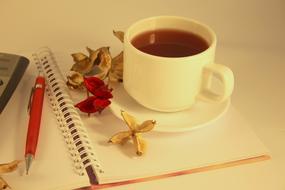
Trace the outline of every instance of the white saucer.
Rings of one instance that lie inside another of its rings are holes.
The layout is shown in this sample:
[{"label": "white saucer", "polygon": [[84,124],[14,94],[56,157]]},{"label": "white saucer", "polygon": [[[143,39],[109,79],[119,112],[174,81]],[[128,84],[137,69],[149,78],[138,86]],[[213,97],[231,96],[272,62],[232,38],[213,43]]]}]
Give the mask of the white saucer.
[{"label": "white saucer", "polygon": [[120,111],[123,110],[137,118],[138,122],[143,122],[141,121],[152,119],[157,121],[157,124],[154,130],[162,132],[180,132],[193,130],[202,127],[206,126],[221,117],[225,113],[228,108],[230,104],[230,99],[222,103],[211,103],[200,101],[196,102],[190,109],[178,112],[171,113],[167,113],[154,111],[144,107],[138,103],[132,98],[128,95],[124,88],[122,84],[117,84],[112,86],[113,90],[113,98],[110,107],[112,111],[118,118],[122,119]]}]

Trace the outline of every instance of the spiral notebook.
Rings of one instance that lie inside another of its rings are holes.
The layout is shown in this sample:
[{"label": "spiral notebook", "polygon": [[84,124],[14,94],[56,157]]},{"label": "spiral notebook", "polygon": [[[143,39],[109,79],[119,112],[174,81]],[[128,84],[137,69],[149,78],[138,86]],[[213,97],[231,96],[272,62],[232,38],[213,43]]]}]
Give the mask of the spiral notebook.
[{"label": "spiral notebook", "polygon": [[131,144],[127,144],[123,147],[108,144],[108,139],[115,133],[126,129],[124,122],[113,115],[107,108],[101,115],[89,117],[85,114],[79,113],[73,104],[79,100],[77,95],[72,93],[67,89],[64,78],[60,71],[59,65],[64,63],[57,64],[55,57],[48,48],[42,48],[32,57],[36,66],[31,64],[7,107],[0,116],[0,164],[16,159],[23,159],[26,130],[28,117],[26,113],[26,106],[24,102],[28,102],[29,94],[29,89],[33,84],[35,74],[39,71],[43,72],[47,82],[47,91],[45,98],[41,130],[37,154],[29,175],[24,174],[25,164],[20,165],[20,169],[13,173],[7,174],[2,176],[11,186],[14,190],[37,189],[74,189],[92,184],[99,189],[114,186],[159,179],[229,167],[266,160],[270,158],[268,151],[254,134],[235,108],[232,105],[224,116],[210,126],[189,132],[177,133],[167,133],[153,132],[144,135],[148,143],[147,153],[141,157],[137,157]]}]

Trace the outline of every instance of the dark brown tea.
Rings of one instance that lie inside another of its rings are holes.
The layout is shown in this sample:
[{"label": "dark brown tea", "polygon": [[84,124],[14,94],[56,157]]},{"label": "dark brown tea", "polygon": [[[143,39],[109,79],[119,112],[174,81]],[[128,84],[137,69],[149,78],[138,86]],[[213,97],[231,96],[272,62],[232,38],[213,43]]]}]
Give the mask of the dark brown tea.
[{"label": "dark brown tea", "polygon": [[194,55],[202,52],[208,48],[209,46],[205,39],[195,34],[186,31],[170,29],[162,29],[158,30],[154,30],[145,32],[135,36],[131,42],[136,48],[143,52],[153,55],[165,57],[182,57]]}]

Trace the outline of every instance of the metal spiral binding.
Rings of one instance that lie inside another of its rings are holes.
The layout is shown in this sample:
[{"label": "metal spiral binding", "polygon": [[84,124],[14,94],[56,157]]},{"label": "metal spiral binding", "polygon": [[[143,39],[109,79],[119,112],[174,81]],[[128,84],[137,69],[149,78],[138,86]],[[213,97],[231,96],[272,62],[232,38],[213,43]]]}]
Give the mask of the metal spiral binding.
[{"label": "metal spiral binding", "polygon": [[58,126],[66,143],[71,159],[73,160],[75,172],[80,175],[84,175],[84,169],[89,166],[92,166],[96,172],[100,173],[104,172],[101,167],[97,159],[85,128],[78,113],[77,112],[69,95],[67,91],[65,83],[51,51],[47,48],[41,48],[33,57],[39,71],[43,73],[46,79],[47,83],[47,87],[46,91],[53,111],[59,124]]}]

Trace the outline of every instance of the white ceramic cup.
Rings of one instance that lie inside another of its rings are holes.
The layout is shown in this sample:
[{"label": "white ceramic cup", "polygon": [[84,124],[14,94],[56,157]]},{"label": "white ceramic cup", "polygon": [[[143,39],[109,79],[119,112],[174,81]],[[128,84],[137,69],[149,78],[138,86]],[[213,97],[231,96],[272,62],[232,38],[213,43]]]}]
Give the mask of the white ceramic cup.
[{"label": "white ceramic cup", "polygon": [[[232,93],[234,85],[234,79],[232,71],[228,67],[214,63],[216,45],[217,41],[214,31],[206,25],[196,21],[185,18],[172,16],[159,16],[145,19],[139,21],[130,26],[127,30],[124,37],[124,65],[123,84],[125,89],[132,98],[145,107],[158,111],[169,112],[174,112],[190,108],[198,99],[217,103],[222,102],[228,99]],[[142,52],[132,45],[131,41],[136,36],[144,32],[158,29],[174,29],[188,31],[198,35],[207,41],[209,47],[202,52],[191,56],[181,57],[166,57],[156,56]],[[222,90],[218,93],[214,92],[212,88],[212,82],[213,76],[222,83]]]}]

